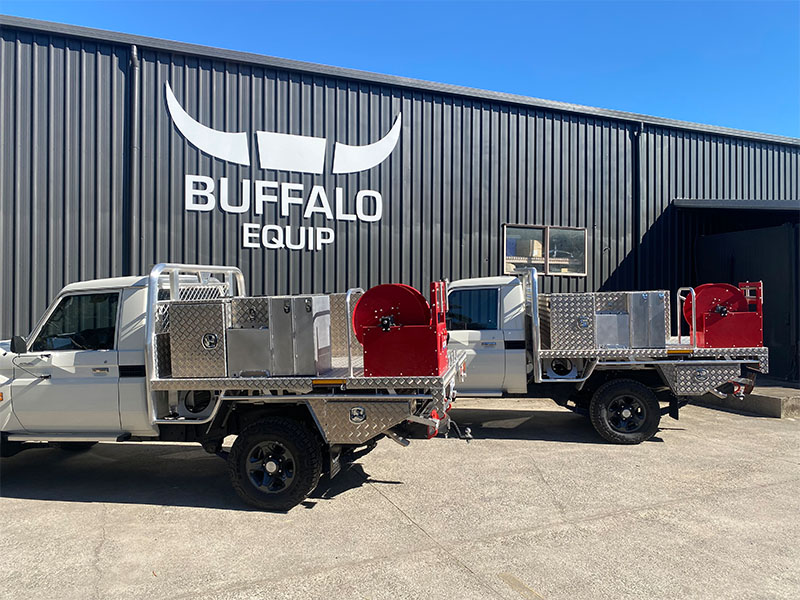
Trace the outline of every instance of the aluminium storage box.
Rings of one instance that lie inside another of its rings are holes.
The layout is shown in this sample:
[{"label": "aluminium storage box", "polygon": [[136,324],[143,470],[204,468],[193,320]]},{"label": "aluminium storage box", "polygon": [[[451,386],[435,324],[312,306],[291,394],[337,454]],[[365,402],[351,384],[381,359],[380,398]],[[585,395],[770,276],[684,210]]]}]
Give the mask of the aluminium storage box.
[{"label": "aluminium storage box", "polygon": [[329,371],[331,367],[330,297],[326,295],[306,295],[300,296],[252,297],[235,298],[231,300],[231,327],[228,331],[227,348],[228,372],[230,376],[264,375],[275,376],[314,376]]},{"label": "aluminium storage box", "polygon": [[597,293],[596,334],[597,344],[600,349],[609,349],[630,348],[634,349],[649,348],[664,348],[666,344],[666,332],[668,325],[667,294],[662,291],[652,291],[648,292],[609,292]]},{"label": "aluminium storage box", "polygon": [[272,346],[272,359],[273,375],[278,376],[288,375],[307,376],[319,375],[331,369],[330,310],[330,298],[326,295],[274,297],[269,299],[269,317]]},{"label": "aluminium storage box", "polygon": [[230,328],[227,333],[227,355],[228,375],[232,377],[269,376],[273,375],[270,332],[269,328]]},{"label": "aluminium storage box", "polygon": [[666,308],[667,296],[665,292],[653,291],[649,292],[629,292],[631,323],[631,348],[666,348],[667,313]]},{"label": "aluminium storage box", "polygon": [[594,322],[595,302],[593,293],[557,293],[548,295],[550,308],[551,346],[552,350],[589,350],[595,348]]},{"label": "aluminium storage box", "polygon": [[208,301],[181,301],[171,302],[169,308],[169,334],[171,366],[171,376],[175,378],[221,377],[227,376],[226,355],[226,339],[227,319],[226,302],[222,300],[210,300]]},{"label": "aluminium storage box", "polygon": [[269,376],[273,374],[271,333],[269,326],[269,297],[236,297],[231,300],[230,308],[231,312],[231,327],[227,333],[227,347],[228,373],[230,377],[249,376]]}]

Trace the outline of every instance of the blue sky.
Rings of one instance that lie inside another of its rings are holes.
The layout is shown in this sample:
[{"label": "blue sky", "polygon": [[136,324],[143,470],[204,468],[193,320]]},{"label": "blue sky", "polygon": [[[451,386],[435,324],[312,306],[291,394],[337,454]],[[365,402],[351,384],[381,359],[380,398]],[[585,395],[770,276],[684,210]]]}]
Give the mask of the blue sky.
[{"label": "blue sky", "polygon": [[164,0],[156,2],[50,2],[1,0],[1,13],[240,50],[281,57],[550,99],[800,138],[800,2],[421,2],[187,2]]}]

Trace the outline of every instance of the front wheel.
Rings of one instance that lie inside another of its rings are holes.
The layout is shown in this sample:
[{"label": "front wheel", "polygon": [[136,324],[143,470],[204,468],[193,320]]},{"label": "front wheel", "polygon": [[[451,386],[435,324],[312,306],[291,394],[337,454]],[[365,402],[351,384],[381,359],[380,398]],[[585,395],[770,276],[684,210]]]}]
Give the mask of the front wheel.
[{"label": "front wheel", "polygon": [[322,458],[319,443],[312,433],[302,424],[290,419],[274,417],[261,420],[248,426],[237,436],[228,458],[229,475],[234,489],[245,502],[258,508],[277,511],[288,510],[302,501],[317,485],[320,479]]},{"label": "front wheel", "polygon": [[638,444],[651,438],[657,432],[661,416],[660,406],[654,393],[644,385],[636,381],[628,379],[618,379],[606,383],[596,390],[590,402],[590,416],[593,427],[607,441],[620,444]]}]

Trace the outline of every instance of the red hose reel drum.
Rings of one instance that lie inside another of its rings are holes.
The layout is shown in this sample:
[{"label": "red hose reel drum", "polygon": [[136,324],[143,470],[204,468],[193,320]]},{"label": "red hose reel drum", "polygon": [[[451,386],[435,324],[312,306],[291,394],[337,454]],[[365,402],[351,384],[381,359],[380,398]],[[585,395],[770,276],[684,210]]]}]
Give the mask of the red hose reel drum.
[{"label": "red hose reel drum", "polygon": [[698,347],[726,348],[763,347],[763,286],[761,281],[740,283],[738,287],[729,284],[704,284],[695,288],[695,301],[690,294],[683,305],[683,315],[690,327],[692,323],[692,306],[695,305],[696,323],[696,342]]},{"label": "red hose reel drum", "polygon": [[355,336],[364,348],[364,375],[372,377],[403,376],[440,376],[447,370],[447,335],[445,319],[446,309],[444,282],[433,282],[431,286],[431,306],[416,288],[402,284],[385,284],[376,286],[366,291],[355,305],[352,320]]},{"label": "red hose reel drum", "polygon": [[363,345],[366,330],[371,327],[381,327],[381,319],[391,319],[392,325],[426,325],[430,323],[431,312],[428,303],[419,291],[410,286],[402,284],[382,284],[369,289],[361,297],[356,304],[353,313],[353,326],[356,338]]}]

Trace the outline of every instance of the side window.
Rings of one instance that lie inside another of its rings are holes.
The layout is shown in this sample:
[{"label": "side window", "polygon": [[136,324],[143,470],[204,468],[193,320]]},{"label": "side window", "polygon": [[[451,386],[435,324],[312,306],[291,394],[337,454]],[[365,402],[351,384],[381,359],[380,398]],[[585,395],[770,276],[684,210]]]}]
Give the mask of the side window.
[{"label": "side window", "polygon": [[41,330],[31,346],[31,351],[62,350],[105,350],[114,348],[119,292],[72,295],[63,298]]},{"label": "side window", "polygon": [[447,326],[449,330],[497,330],[498,300],[498,289],[465,289],[453,291],[449,296],[448,301]]}]

